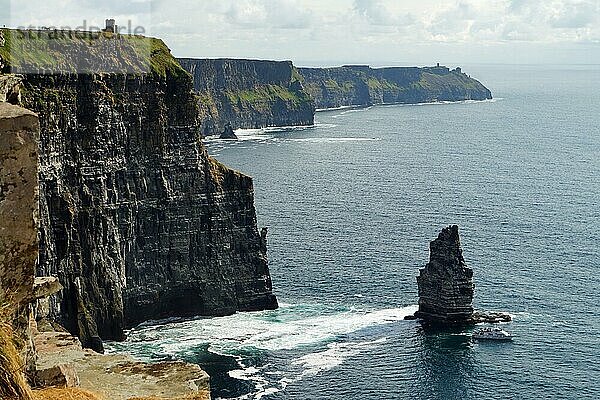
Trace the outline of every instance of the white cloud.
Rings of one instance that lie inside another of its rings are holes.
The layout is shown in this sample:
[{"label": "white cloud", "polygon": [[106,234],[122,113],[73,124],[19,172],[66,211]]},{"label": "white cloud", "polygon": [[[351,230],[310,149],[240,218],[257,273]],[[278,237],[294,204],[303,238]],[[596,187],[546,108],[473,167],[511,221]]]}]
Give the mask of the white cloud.
[{"label": "white cloud", "polygon": [[361,16],[365,18],[370,24],[388,26],[399,26],[412,25],[416,22],[414,17],[409,12],[398,12],[393,10],[385,0],[354,0],[354,10]]},{"label": "white cloud", "polygon": [[306,60],[389,60],[410,54],[424,58],[434,58],[436,45],[440,52],[453,48],[458,55],[467,46],[509,46],[513,43],[525,43],[527,48],[539,48],[556,45],[567,46],[583,43],[600,43],[600,0],[422,0],[418,1],[388,0],[140,0],[133,1],[107,0],[100,2],[89,0],[12,0],[13,20],[23,24],[79,24],[84,18],[102,24],[105,17],[115,17],[118,21],[134,14],[134,23],[144,24],[152,35],[163,37],[178,55],[283,58]]}]

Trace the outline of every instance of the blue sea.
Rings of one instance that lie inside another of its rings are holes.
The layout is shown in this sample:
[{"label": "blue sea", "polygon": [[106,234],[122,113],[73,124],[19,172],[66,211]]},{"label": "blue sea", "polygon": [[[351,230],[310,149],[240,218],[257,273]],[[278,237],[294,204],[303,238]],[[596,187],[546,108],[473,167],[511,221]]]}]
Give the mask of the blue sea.
[{"label": "blue sea", "polygon": [[[254,177],[259,225],[269,227],[269,259],[275,292],[282,306],[277,311],[237,314],[229,317],[148,323],[133,330],[126,342],[110,345],[113,351],[124,351],[146,360],[181,359],[199,364],[210,373],[214,399],[464,399],[600,399],[600,66],[508,66],[474,65],[462,69],[491,88],[495,100],[446,104],[390,105],[318,112],[315,127],[239,131],[239,142],[206,139],[210,154],[227,164]],[[515,321],[502,326],[516,336],[512,343],[473,342],[468,328],[439,331],[425,330],[418,322],[402,320],[417,309],[417,272],[428,260],[428,244],[448,224],[459,224],[465,261],[474,271],[476,309],[510,312]]]}]

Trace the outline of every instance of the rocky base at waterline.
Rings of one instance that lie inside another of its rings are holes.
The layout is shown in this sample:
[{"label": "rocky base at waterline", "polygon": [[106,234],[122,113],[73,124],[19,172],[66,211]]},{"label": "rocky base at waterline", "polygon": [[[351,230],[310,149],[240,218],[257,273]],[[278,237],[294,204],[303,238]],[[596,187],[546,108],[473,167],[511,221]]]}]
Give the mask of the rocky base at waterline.
[{"label": "rocky base at waterline", "polygon": [[436,239],[430,243],[430,261],[421,270],[417,279],[419,295],[419,310],[413,315],[404,319],[419,319],[432,323],[448,325],[507,322],[512,320],[511,316],[505,313],[495,312],[473,311],[473,299],[475,287],[473,280],[473,270],[466,265],[461,248],[458,225],[452,225],[442,230]]},{"label": "rocky base at waterline", "polygon": [[[496,323],[502,323],[511,322],[512,318],[510,314],[503,312],[497,312],[475,311],[470,319],[462,321],[463,324]],[[429,321],[425,318],[422,318],[417,311],[415,314],[406,316],[404,319],[407,320],[422,320]]]},{"label": "rocky base at waterline", "polygon": [[[51,320],[51,299],[64,289],[58,278],[51,276],[35,276],[35,268],[39,253],[38,234],[40,228],[38,192],[38,146],[40,134],[40,124],[36,114],[24,108],[0,102],[0,399],[30,400],[51,398],[96,399],[96,394],[110,400],[144,399],[191,399],[204,400],[210,398],[209,377],[199,366],[180,362],[141,363],[125,356],[116,355],[104,356],[90,350],[84,350],[80,341]],[[82,388],[90,392],[90,396],[82,397]],[[263,234],[260,238],[260,246],[265,247]],[[37,390],[31,391],[33,385]],[[47,396],[49,390],[53,395]]]},{"label": "rocky base at waterline", "polygon": [[480,323],[498,323],[509,322],[513,320],[510,314],[503,312],[493,312],[479,311],[475,311],[472,318],[470,322],[475,324]]}]

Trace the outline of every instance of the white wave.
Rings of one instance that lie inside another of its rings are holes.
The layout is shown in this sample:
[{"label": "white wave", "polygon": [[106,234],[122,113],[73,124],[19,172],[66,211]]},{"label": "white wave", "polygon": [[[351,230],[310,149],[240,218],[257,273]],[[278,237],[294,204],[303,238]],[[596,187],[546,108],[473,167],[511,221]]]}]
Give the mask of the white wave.
[{"label": "white wave", "polygon": [[244,137],[248,136],[253,137],[257,135],[261,136],[265,134],[271,133],[284,132],[297,131],[301,131],[314,128],[317,126],[313,124],[314,125],[305,125],[283,126],[272,126],[260,128],[248,128],[250,129],[242,128],[234,130],[234,132],[239,139],[240,136]]},{"label": "white wave", "polygon": [[350,112],[354,112],[367,110],[374,107],[382,107],[405,106],[435,105],[452,104],[463,104],[486,103],[493,103],[499,100],[503,100],[503,98],[491,98],[493,99],[475,100],[469,100],[447,101],[424,102],[420,103],[398,103],[394,102],[377,104],[372,106],[367,106],[355,105],[316,109],[315,111],[321,113],[325,112],[344,111],[338,115],[333,118],[344,115]]},{"label": "white wave", "polygon": [[[234,378],[248,381],[252,381],[255,385],[255,392],[247,394],[234,400],[257,399],[285,390],[288,384],[300,381],[307,377],[315,376],[319,374],[333,369],[343,364],[346,360],[380,344],[386,342],[388,338],[384,337],[373,341],[355,342],[334,342],[327,344],[327,350],[310,353],[290,361],[292,366],[300,367],[301,370],[296,377],[285,377],[276,382],[272,382],[263,376],[276,375],[280,375],[280,372],[263,373],[261,370],[254,367],[250,367],[238,370],[230,371],[229,375]],[[243,362],[239,364],[243,367]],[[278,385],[279,387],[272,387]]]},{"label": "white wave", "polygon": [[322,372],[330,370],[342,364],[345,360],[379,344],[387,341],[387,338],[382,338],[374,341],[362,342],[350,342],[340,343],[336,342],[328,344],[328,349],[324,351],[308,354],[298,358],[292,361],[292,365],[298,365],[304,368],[300,378],[307,376],[314,376]]},{"label": "white wave", "polygon": [[340,138],[333,137],[330,138],[292,138],[287,140],[291,141],[302,142],[317,143],[321,143],[350,142],[373,141],[378,141],[382,138],[371,138],[349,137],[338,137]]},{"label": "white wave", "polygon": [[[253,129],[237,129],[233,132],[237,135],[237,140],[225,139],[221,139],[219,134],[206,136],[202,140],[204,144],[212,145],[213,144],[226,144],[235,145],[245,141],[268,141],[279,140],[279,138],[274,135],[277,133],[302,131],[315,128],[318,125],[309,125],[305,126],[287,126],[269,127]],[[321,124],[320,127],[328,128],[336,126],[332,124]]]},{"label": "white wave", "polygon": [[263,131],[268,132],[277,132],[298,131],[310,129],[316,128],[315,127],[314,123],[313,125],[303,125],[281,126],[275,126],[263,128]]},{"label": "white wave", "polygon": [[[471,100],[455,101],[435,102],[431,104],[478,104],[491,103],[495,103],[497,99],[487,99],[483,100]],[[423,103],[426,104],[428,103]]]},{"label": "white wave", "polygon": [[[273,381],[267,378],[273,375],[281,375],[281,372],[264,372],[254,367],[250,367],[228,372],[230,376],[237,379],[253,382],[255,386],[253,392],[244,395],[232,400],[246,400],[253,399],[258,400],[266,396],[279,392],[284,391],[289,384],[301,381],[307,377],[315,376],[323,372],[328,371],[343,364],[347,359],[387,341],[385,337],[374,341],[358,342],[335,342],[327,344],[327,350],[310,353],[290,361],[292,366],[300,367],[301,371],[294,377],[286,377]],[[239,363],[243,368],[243,362]]]},{"label": "white wave", "polygon": [[350,105],[352,106],[343,106],[327,108],[320,108],[315,110],[315,112],[329,112],[334,111],[345,110],[359,107],[361,106]]},{"label": "white wave", "polygon": [[[260,399],[283,390],[289,384],[334,368],[360,352],[384,342],[385,338],[373,341],[359,342],[344,342],[343,336],[371,327],[396,323],[417,310],[417,305],[379,310],[370,310],[326,307],[316,304],[306,304],[296,305],[281,303],[278,310],[244,313],[224,317],[187,320],[172,319],[143,324],[129,332],[127,340],[122,343],[107,343],[108,352],[125,352],[144,360],[152,360],[152,354],[170,358],[183,358],[189,352],[194,352],[201,346],[216,354],[232,357],[237,361],[239,368],[228,372],[230,377],[251,382],[255,390],[238,398],[238,400]],[[290,373],[268,371],[269,366],[246,366],[243,354],[257,350],[269,351],[299,350],[306,354],[292,361],[290,365],[297,371]],[[328,348],[322,351],[324,343]]]},{"label": "white wave", "polygon": [[288,350],[332,340],[339,336],[351,333],[373,326],[394,323],[415,312],[418,306],[369,311],[352,309],[333,313],[321,313],[310,306],[284,306],[278,310],[235,314],[231,316],[164,323],[157,325],[143,325],[131,331],[126,342],[118,347],[133,350],[136,344],[146,344],[151,342],[155,351],[165,354],[176,355],[196,346],[208,345],[211,352],[224,355],[233,355],[243,349],[255,349],[272,351],[281,350]]},{"label": "white wave", "polygon": [[249,381],[253,382],[255,391],[230,400],[242,400],[253,399],[258,400],[264,397],[281,391],[284,387],[281,389],[273,386],[269,380],[261,376],[261,370],[254,367],[245,367],[243,363],[239,362],[240,366],[244,369],[229,371],[229,376],[235,379]]},{"label": "white wave", "polygon": [[210,136],[203,138],[203,143],[207,144],[220,143],[224,144],[224,143],[236,145],[237,144],[244,141],[248,141],[252,140],[257,141],[264,141],[269,140],[274,138],[274,136],[266,131],[258,130],[247,130],[243,132],[237,133],[236,132],[237,140],[225,139],[220,139],[219,136]]},{"label": "white wave", "polygon": [[476,104],[493,103],[501,99],[492,98],[494,99],[476,100],[471,100],[449,101],[442,101],[428,102],[409,104],[397,103],[399,104],[390,103],[385,106],[416,106],[439,105],[447,105],[470,104]]},{"label": "white wave", "polygon": [[360,107],[353,107],[341,112],[341,113],[332,116],[332,118],[338,118],[346,116],[351,114],[354,113],[362,112],[370,110],[374,106],[366,106],[368,107],[362,106],[358,106]]},{"label": "white wave", "polygon": [[248,367],[248,368],[237,370],[233,370],[228,372],[228,375],[233,378],[240,380],[252,380],[252,378],[256,376],[256,375],[259,371],[257,368],[253,367]]},{"label": "white wave", "polygon": [[315,127],[322,129],[329,129],[336,128],[338,125],[330,123],[315,122]]},{"label": "white wave", "polygon": [[257,400],[259,400],[265,396],[267,396],[279,392],[280,390],[276,388],[265,388],[267,389],[263,389],[256,394],[254,398]]}]

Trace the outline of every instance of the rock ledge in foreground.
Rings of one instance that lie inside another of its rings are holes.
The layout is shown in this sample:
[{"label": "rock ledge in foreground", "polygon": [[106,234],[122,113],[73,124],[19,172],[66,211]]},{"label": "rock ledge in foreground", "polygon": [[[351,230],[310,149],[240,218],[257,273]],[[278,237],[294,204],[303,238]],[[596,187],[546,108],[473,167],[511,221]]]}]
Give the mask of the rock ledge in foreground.
[{"label": "rock ledge in foreground", "polygon": [[[181,362],[163,362],[151,364],[137,361],[128,356],[120,355],[102,355],[91,350],[83,349],[78,339],[65,332],[43,332],[36,335],[35,340],[38,356],[37,367],[39,371],[51,371],[58,366],[67,366],[73,376],[73,381],[77,382],[81,388],[101,395],[110,400],[126,400],[135,398],[170,399],[185,399],[210,400],[209,375],[198,366]],[[62,386],[73,386],[66,383]]]}]

